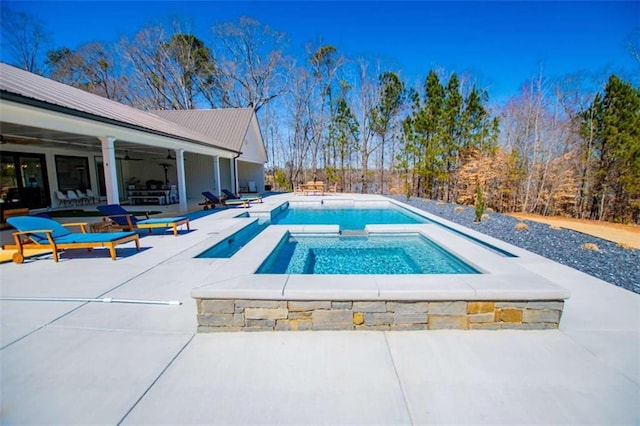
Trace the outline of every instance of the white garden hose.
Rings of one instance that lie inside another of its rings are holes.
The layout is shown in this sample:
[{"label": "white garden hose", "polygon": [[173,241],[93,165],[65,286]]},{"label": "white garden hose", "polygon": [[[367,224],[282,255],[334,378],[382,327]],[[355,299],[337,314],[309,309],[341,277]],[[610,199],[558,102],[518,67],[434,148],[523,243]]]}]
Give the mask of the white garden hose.
[{"label": "white garden hose", "polygon": [[145,300],[121,299],[106,297],[108,298],[74,298],[52,297],[0,297],[0,301],[25,301],[29,302],[33,301],[44,302],[84,302],[111,303],[144,304],[159,305],[180,305],[183,303],[179,301],[167,301]]}]

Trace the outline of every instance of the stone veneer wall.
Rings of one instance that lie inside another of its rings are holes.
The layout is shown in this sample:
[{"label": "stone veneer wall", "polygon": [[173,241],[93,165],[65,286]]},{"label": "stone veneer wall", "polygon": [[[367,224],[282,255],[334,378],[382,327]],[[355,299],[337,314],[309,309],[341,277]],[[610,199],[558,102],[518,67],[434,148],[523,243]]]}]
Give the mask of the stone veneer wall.
[{"label": "stone veneer wall", "polygon": [[288,301],[232,299],[197,299],[199,332],[234,331],[351,330],[419,330],[452,329],[558,329],[564,303],[562,300],[550,301]]}]

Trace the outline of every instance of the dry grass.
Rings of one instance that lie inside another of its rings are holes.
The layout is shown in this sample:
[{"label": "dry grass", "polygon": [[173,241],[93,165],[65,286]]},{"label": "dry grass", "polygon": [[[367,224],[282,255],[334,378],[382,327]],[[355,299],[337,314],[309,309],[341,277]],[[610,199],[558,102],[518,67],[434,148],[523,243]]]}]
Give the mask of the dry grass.
[{"label": "dry grass", "polygon": [[458,206],[456,207],[455,208],[455,212],[459,212],[457,213],[464,211],[464,207]]},{"label": "dry grass", "polygon": [[519,231],[526,230],[528,229],[528,225],[526,223],[520,222],[515,225],[515,230]]},{"label": "dry grass", "polygon": [[617,246],[621,248],[629,250],[633,249],[635,248],[631,245],[624,242],[619,242]]},{"label": "dry grass", "polygon": [[557,230],[563,229],[559,226],[555,225],[550,225],[550,227],[549,225],[550,229]]},{"label": "dry grass", "polygon": [[617,243],[618,244],[624,244],[630,248],[640,250],[640,225],[632,224],[628,225],[611,223],[599,221],[583,219],[577,219],[555,216],[545,216],[523,213],[511,213],[510,215],[520,220],[530,220],[560,227],[564,229],[569,229]]},{"label": "dry grass", "polygon": [[485,215],[484,213],[481,217],[482,220],[487,220],[491,217],[489,215],[485,213]]},{"label": "dry grass", "polygon": [[441,200],[437,202],[436,205],[437,206],[444,206],[445,204],[445,202]]},{"label": "dry grass", "polygon": [[599,251],[599,247],[594,243],[586,243],[581,246],[581,247],[586,250]]}]

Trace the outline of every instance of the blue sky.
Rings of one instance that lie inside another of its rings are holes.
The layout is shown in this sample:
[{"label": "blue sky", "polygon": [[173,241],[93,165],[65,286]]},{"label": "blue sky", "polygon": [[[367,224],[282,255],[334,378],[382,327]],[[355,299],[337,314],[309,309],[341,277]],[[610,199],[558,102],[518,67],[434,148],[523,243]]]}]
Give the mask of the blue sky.
[{"label": "blue sky", "polygon": [[640,75],[640,64],[634,59],[625,43],[640,26],[640,2],[552,2],[502,1],[498,2],[366,1],[344,2],[336,1],[262,1],[258,2],[188,1],[83,1],[3,1],[2,5],[37,16],[44,21],[53,35],[54,47],[76,47],[90,41],[114,42],[124,35],[131,36],[145,25],[171,22],[175,17],[191,22],[197,36],[207,42],[212,24],[234,20],[243,15],[252,17],[288,35],[293,52],[301,53],[304,43],[321,39],[324,43],[332,44],[349,57],[366,56],[380,58],[410,82],[424,78],[430,69],[443,68],[448,71],[471,72],[482,87],[488,89],[492,100],[501,100],[518,93],[520,86],[542,70],[546,76],[553,77],[579,72],[608,73],[614,72],[629,76]]}]

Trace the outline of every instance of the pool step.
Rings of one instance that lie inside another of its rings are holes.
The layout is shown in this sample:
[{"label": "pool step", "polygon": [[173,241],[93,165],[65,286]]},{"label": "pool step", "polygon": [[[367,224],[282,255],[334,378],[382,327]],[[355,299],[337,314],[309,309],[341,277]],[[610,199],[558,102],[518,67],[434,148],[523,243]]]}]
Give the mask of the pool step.
[{"label": "pool step", "polygon": [[341,235],[348,236],[367,236],[368,234],[369,233],[365,230],[341,230],[340,233]]}]

